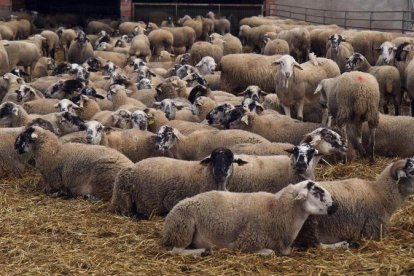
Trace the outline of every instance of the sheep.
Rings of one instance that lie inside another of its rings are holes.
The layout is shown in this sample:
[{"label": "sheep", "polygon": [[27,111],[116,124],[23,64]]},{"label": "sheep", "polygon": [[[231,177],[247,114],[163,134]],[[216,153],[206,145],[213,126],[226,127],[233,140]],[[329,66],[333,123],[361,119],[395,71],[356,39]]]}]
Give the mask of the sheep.
[{"label": "sheep", "polygon": [[143,110],[146,114],[146,118],[138,117],[132,118],[132,124],[135,126],[140,126],[144,124],[144,120],[146,121],[148,130],[155,133],[159,131],[161,127],[165,125],[178,129],[182,134],[187,135],[197,131],[206,130],[216,130],[213,127],[206,125],[198,123],[190,122],[179,120],[168,120],[165,115],[165,113],[160,110],[150,108]]},{"label": "sheep", "polygon": [[175,27],[173,20],[171,16],[168,16],[166,19],[161,22],[161,26],[164,27]]},{"label": "sheep", "polygon": [[288,43],[284,40],[280,39],[275,39],[271,40],[270,38],[265,38],[265,46],[262,51],[264,55],[269,55],[267,56],[276,55],[285,55],[290,53],[289,47]]},{"label": "sheep", "polygon": [[141,102],[135,99],[127,97],[127,92],[124,86],[116,84],[111,86],[109,91],[108,92],[107,97],[113,104],[113,109],[116,110],[124,108],[122,109],[139,109],[143,110],[147,107]]},{"label": "sheep", "polygon": [[158,29],[151,31],[148,35],[148,39],[150,43],[151,49],[151,53],[153,57],[157,57],[160,56],[161,51],[165,50],[166,51],[171,52],[173,51],[174,37],[172,33],[167,30],[159,29]]},{"label": "sheep", "polygon": [[210,43],[202,41],[197,41],[199,42],[194,43],[191,48],[190,50],[191,58],[191,64],[195,65],[201,61],[203,57],[209,56],[213,58],[216,63],[219,63],[223,55],[223,48],[222,46],[214,45]]},{"label": "sheep", "polygon": [[134,32],[137,27],[145,27],[144,25],[139,22],[122,22],[118,27],[119,31],[121,35],[133,35]]},{"label": "sheep", "polygon": [[74,92],[79,92],[84,86],[81,80],[61,80],[49,86],[44,93],[46,97],[58,99],[63,99],[73,95]]},{"label": "sheep", "polygon": [[19,154],[30,153],[35,164],[35,168],[41,173],[46,194],[64,196],[82,196],[97,199],[108,200],[112,197],[114,178],[121,169],[131,166],[133,163],[123,155],[115,150],[101,146],[95,146],[72,143],[62,144],[54,134],[49,131],[36,127],[29,127],[19,135],[16,140],[15,147]]},{"label": "sheep", "polygon": [[68,60],[68,50],[70,46],[72,41],[76,39],[77,35],[75,31],[72,29],[65,29],[62,27],[60,27],[56,32],[59,37],[60,48],[62,48],[64,52],[65,60]]},{"label": "sheep", "polygon": [[206,16],[208,18],[213,20],[214,22],[214,30],[215,32],[221,34],[219,35],[223,35],[230,32],[231,25],[229,20],[225,19],[226,18],[217,19],[215,18],[215,14],[211,11],[209,11]]},{"label": "sheep", "polygon": [[239,154],[250,155],[258,155],[262,156],[275,155],[286,155],[287,153],[286,149],[287,150],[294,148],[294,145],[289,143],[264,143],[256,144],[242,143],[244,144],[239,144],[229,147],[229,149],[233,151],[236,154],[241,155]]},{"label": "sheep", "polygon": [[61,100],[53,106],[60,111],[58,112],[68,112],[75,113],[75,110],[79,109],[80,107],[71,101],[67,99],[62,99],[64,100]]},{"label": "sheep", "polygon": [[[412,175],[414,174],[414,158],[400,159],[388,165],[374,181],[370,181],[356,178],[344,180],[331,181],[321,182],[320,185],[328,191],[337,200],[339,207],[338,212],[329,218],[315,218],[316,224],[313,229],[317,234],[318,239],[315,244],[333,244],[342,243],[349,245],[356,242],[357,243],[363,238],[376,240],[380,240],[388,233],[389,229],[390,218],[401,206],[408,197],[414,193],[414,183]],[[308,241],[308,243],[315,243],[315,241]]]},{"label": "sheep", "polygon": [[68,51],[68,55],[67,60],[71,63],[75,63],[80,64],[84,63],[87,59],[94,56],[93,48],[89,40],[85,34],[86,33],[80,32],[79,32],[76,37],[70,44]]},{"label": "sheep", "polygon": [[245,99],[249,98],[253,100],[253,101],[262,102],[264,101],[264,96],[268,95],[269,94],[260,89],[260,87],[256,85],[250,85],[242,92],[237,95],[239,95],[244,96],[244,100]]},{"label": "sheep", "polygon": [[14,149],[14,145],[17,135],[17,134],[5,132],[3,129],[0,133],[0,137],[1,141],[0,146],[0,176],[3,177],[10,175],[21,177],[26,167],[27,161],[25,157],[20,157]]},{"label": "sheep", "polygon": [[153,157],[161,155],[161,153],[155,150],[156,135],[150,132],[137,129],[132,129],[117,131],[106,128],[100,123],[96,121],[90,121],[85,123],[86,131],[86,142],[89,144],[98,145],[102,145],[113,148],[124,154],[128,158],[135,163],[147,158]]},{"label": "sheep", "polygon": [[0,43],[0,61],[1,59],[0,66],[0,75],[4,75],[4,74],[8,73],[11,68],[9,68],[9,61],[8,54],[6,50],[4,45],[6,45],[9,43],[1,42]]},{"label": "sheep", "polygon": [[[120,172],[115,182],[113,195],[111,206],[113,212],[125,215],[137,215],[148,219],[152,215],[165,215],[181,200],[193,196],[197,194],[216,189],[226,191],[226,184],[228,180],[232,176],[233,164],[244,165],[244,161],[235,157],[231,151],[225,148],[218,148],[213,150],[209,156],[200,161],[187,161],[177,160],[165,157],[151,158],[139,162],[127,169]],[[162,168],[162,173],[158,170]]]},{"label": "sheep", "polygon": [[[217,69],[221,71],[220,82],[220,90],[226,91],[232,93],[238,93],[244,91],[249,85],[258,85],[265,91],[270,92],[274,91],[275,87],[276,70],[272,64],[277,56],[265,56],[254,54],[231,54],[223,57],[220,62]],[[253,71],[252,68],[256,68]]]},{"label": "sheep", "polygon": [[[223,51],[223,55],[236,54],[242,53],[242,44],[239,38],[229,33],[228,33],[223,36],[222,35],[223,42],[224,40]],[[213,45],[214,44],[214,40],[212,40]]]},{"label": "sheep", "polygon": [[128,129],[132,128],[131,113],[130,111],[122,109],[118,109],[118,110],[114,112],[112,111],[102,111],[95,114],[91,119],[92,120],[97,121],[106,127],[113,127],[123,129]]},{"label": "sheep", "polygon": [[106,51],[118,53],[120,54],[129,55],[129,53],[130,47],[117,47],[106,42],[100,42],[96,48],[96,50],[101,51]]},{"label": "sheep", "polygon": [[[382,156],[393,157],[397,156],[400,157],[410,157],[414,156],[414,149],[411,145],[411,143],[406,143],[412,136],[411,130],[414,129],[414,122],[412,116],[394,116],[386,115],[379,113],[379,123],[375,135],[375,153]],[[368,124],[364,122],[362,131],[363,137],[363,144],[365,148],[369,145],[369,131]]]},{"label": "sheep", "polygon": [[202,38],[203,32],[203,23],[201,19],[192,19],[189,15],[185,15],[185,16],[179,19],[178,22],[179,25],[190,27],[195,31],[196,37],[197,40]]},{"label": "sheep", "polygon": [[200,118],[197,116],[193,115],[190,109],[186,109],[185,106],[178,103],[173,100],[169,99],[165,99],[160,102],[154,102],[154,106],[159,106],[161,110],[165,113],[166,117],[170,120],[174,120],[174,119],[187,121],[192,122],[199,122]]},{"label": "sheep", "polygon": [[327,48],[326,58],[334,60],[338,65],[341,71],[341,73],[345,72],[346,59],[353,54],[354,51],[352,45],[346,41],[344,37],[341,36],[343,35],[338,34],[334,34],[329,37],[329,41],[328,44],[330,44]]},{"label": "sheep", "polygon": [[97,34],[102,31],[104,31],[111,34],[114,32],[114,29],[110,26],[109,25],[99,21],[90,21],[87,26],[86,29],[86,33],[91,34]]},{"label": "sheep", "polygon": [[36,63],[42,55],[41,51],[41,47],[39,48],[34,44],[27,41],[9,41],[3,44],[7,52],[9,63],[9,68],[14,68],[17,66],[21,66],[25,67],[26,73],[31,73],[35,67]]},{"label": "sheep", "polygon": [[306,122],[301,122],[284,115],[270,114],[266,114],[260,115],[254,112],[250,112],[241,107],[239,107],[225,115],[221,123],[228,128],[236,128],[258,134],[272,142],[298,144],[306,133],[308,133],[321,126],[320,124]]},{"label": "sheep", "polygon": [[310,56],[311,60],[303,64],[299,65],[291,55],[285,55],[273,62],[278,66],[275,83],[275,89],[281,105],[286,115],[291,117],[291,107],[293,106],[297,107],[297,117],[299,120],[303,120],[303,110],[305,101],[311,102],[317,102],[317,98],[314,94],[315,89],[322,79],[335,77],[340,75],[340,70],[336,63],[331,60],[323,58],[317,58],[312,55]]},{"label": "sheep", "polygon": [[47,39],[43,41],[42,50],[43,48],[43,53],[45,57],[50,57],[54,59],[55,57],[55,52],[56,50],[59,46],[59,37],[55,32],[47,30],[45,30],[40,33],[40,35],[45,38]]},{"label": "sheep", "polygon": [[[182,27],[174,27],[176,28],[163,27],[162,29],[166,30],[172,33],[173,37],[173,46],[174,48],[185,47],[186,53],[194,43],[195,39],[196,39],[196,35],[195,31],[191,28],[186,26]],[[175,51],[173,52],[177,54]]]},{"label": "sheep", "polygon": [[185,160],[198,160],[205,156],[219,145],[225,147],[229,147],[235,144],[246,143],[258,143],[269,142],[267,139],[255,134],[240,130],[211,130],[197,131],[185,136],[181,134],[178,130],[168,126],[163,126],[157,133],[156,149],[162,152],[168,152],[175,158]]},{"label": "sheep", "polygon": [[370,64],[375,64],[380,54],[375,50],[386,41],[392,41],[392,35],[391,33],[375,31],[360,31],[355,33],[350,41],[354,49],[354,51],[360,53],[365,56]]},{"label": "sheep", "polygon": [[206,56],[202,58],[195,66],[198,70],[200,72],[201,76],[204,76],[214,74],[215,69],[217,64],[213,58],[209,56]]},{"label": "sheep", "polygon": [[290,49],[290,55],[294,57],[299,62],[305,62],[308,56],[310,49],[310,36],[309,31],[302,27],[297,27],[292,29],[281,31],[276,38],[286,40],[289,45]]},{"label": "sheep", "polygon": [[[349,72],[341,75],[335,78],[331,78],[322,80],[316,89],[314,93],[320,93],[320,102],[326,113],[328,113],[334,118],[336,125],[341,129],[345,124],[348,142],[363,155],[367,155],[362,143],[362,123],[367,120],[369,127],[369,141],[368,152],[373,163],[374,159],[375,132],[378,125],[379,115],[378,109],[380,98],[379,86],[375,77],[369,74],[361,72]],[[353,155],[350,151],[348,156],[352,159]]]},{"label": "sheep", "polygon": [[167,51],[163,50],[162,50],[159,55],[159,61],[162,62],[172,62],[172,58],[175,56]]},{"label": "sheep", "polygon": [[261,50],[262,46],[264,43],[264,35],[269,32],[272,32],[279,31],[279,27],[272,25],[264,25],[252,28],[252,27],[245,25],[241,25],[240,27],[239,36],[243,44],[243,45],[247,46],[252,47],[254,51],[259,53]]},{"label": "sheep", "polygon": [[405,86],[407,90],[407,94],[410,99],[410,112],[411,116],[414,116],[414,80],[413,76],[414,68],[414,63],[412,59],[408,64],[405,70]]},{"label": "sheep", "polygon": [[360,71],[368,73],[374,76],[377,80],[379,85],[380,97],[380,107],[383,107],[384,113],[388,115],[388,105],[391,98],[393,101],[395,111],[395,115],[400,115],[400,106],[402,97],[401,92],[401,78],[398,69],[393,66],[384,65],[380,66],[371,66],[365,57],[359,53],[354,53],[348,57],[345,66],[347,71]]},{"label": "sheep", "polygon": [[31,101],[38,99],[44,99],[45,97],[43,94],[38,91],[34,89],[29,85],[25,84],[22,84],[14,91],[17,95],[16,96],[16,102],[19,103]]},{"label": "sheep", "polygon": [[123,68],[127,65],[128,61],[128,59],[126,55],[121,53],[105,51],[99,51],[97,50],[93,52],[94,57],[101,58],[109,61],[113,63],[121,68]]},{"label": "sheep", "polygon": [[89,97],[85,95],[81,95],[79,99],[78,107],[75,111],[76,113],[81,119],[85,120],[89,120],[96,114],[101,111],[101,109],[98,103],[91,97]]},{"label": "sheep", "polygon": [[129,55],[144,59],[148,62],[151,56],[150,42],[147,36],[143,34],[139,34],[132,39],[131,46],[129,51]]},{"label": "sheep", "polygon": [[202,25],[202,34],[201,39],[205,41],[208,40],[209,36],[213,33],[214,29],[214,22],[212,19],[208,18],[201,17]]},{"label": "sheep", "polygon": [[56,64],[54,59],[45,57],[40,57],[32,71],[31,76],[32,79],[36,79],[47,76],[51,75],[53,71],[56,67]]},{"label": "sheep", "polygon": [[[332,215],[339,208],[329,192],[317,183],[310,181],[304,181],[297,184],[288,186],[276,194],[263,192],[253,193],[233,193],[218,191],[207,192],[184,200],[177,204],[166,218],[163,231],[163,246],[172,249],[172,253],[185,255],[192,254],[200,254],[216,246],[237,249],[262,255],[271,255],[277,253],[283,255],[290,254],[292,244],[309,215]],[[187,249],[191,245],[197,249]]]}]

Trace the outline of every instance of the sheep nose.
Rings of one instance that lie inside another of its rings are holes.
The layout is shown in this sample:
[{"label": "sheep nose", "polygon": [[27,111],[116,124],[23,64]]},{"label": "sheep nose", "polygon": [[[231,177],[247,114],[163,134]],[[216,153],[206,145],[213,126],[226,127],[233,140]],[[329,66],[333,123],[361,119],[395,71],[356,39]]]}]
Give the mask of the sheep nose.
[{"label": "sheep nose", "polygon": [[286,78],[289,78],[290,77],[290,73],[288,72],[285,73]]},{"label": "sheep nose", "polygon": [[328,215],[333,215],[338,209],[338,205],[336,201],[333,201],[331,206],[327,208],[329,209],[327,211]]}]

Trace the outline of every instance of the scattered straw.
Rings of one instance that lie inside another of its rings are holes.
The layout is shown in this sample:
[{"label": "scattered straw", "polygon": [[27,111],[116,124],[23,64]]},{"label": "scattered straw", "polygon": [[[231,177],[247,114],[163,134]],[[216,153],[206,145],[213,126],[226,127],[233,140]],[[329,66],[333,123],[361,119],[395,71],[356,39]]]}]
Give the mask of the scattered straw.
[{"label": "scattered straw", "polygon": [[[35,185],[39,178],[37,174],[29,172],[21,179],[8,178],[0,180],[0,274],[74,274],[83,273],[105,275],[146,274],[144,275],[189,273],[204,275],[245,274],[250,273],[294,275],[315,274],[397,274],[414,275],[414,199],[412,198],[392,219],[391,233],[381,241],[364,241],[359,249],[345,250],[330,250],[312,249],[305,251],[294,250],[290,256],[282,257],[264,257],[227,250],[214,251],[212,255],[200,258],[172,256],[160,247],[162,221],[159,217],[151,221],[139,221],[110,214],[107,210],[108,205],[103,203],[93,203],[82,200],[68,200],[49,198],[36,190]],[[364,162],[358,162],[330,167],[325,165],[317,168],[317,178],[326,180],[338,178],[359,177],[372,179],[393,159],[379,158],[374,166]]]}]

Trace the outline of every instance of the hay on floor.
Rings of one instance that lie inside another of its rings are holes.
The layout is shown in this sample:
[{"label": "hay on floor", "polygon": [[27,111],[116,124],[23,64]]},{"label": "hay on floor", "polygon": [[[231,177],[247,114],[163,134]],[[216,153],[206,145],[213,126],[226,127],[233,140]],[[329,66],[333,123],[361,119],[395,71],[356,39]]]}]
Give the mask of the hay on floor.
[{"label": "hay on floor", "polygon": [[[350,274],[397,274],[414,275],[414,198],[410,199],[398,213],[393,216],[390,235],[381,241],[363,241],[360,249],[344,250],[329,250],[313,249],[305,251],[294,250],[290,256],[283,257],[277,256],[264,258],[259,256],[226,250],[215,251],[210,255],[201,258],[172,256],[160,246],[162,221],[159,217],[151,221],[137,221],[133,219],[113,215],[107,211],[108,203],[93,203],[78,199],[67,200],[47,197],[34,187],[40,177],[35,172],[29,172],[21,179],[9,178],[0,180],[0,274],[65,274],[82,273],[108,275],[142,274],[146,275],[187,273],[209,275],[253,273],[293,275],[314,274],[331,274],[335,275]],[[355,177],[372,179],[394,159],[378,158],[374,166],[366,162],[356,162],[344,165],[320,166],[317,170],[317,180],[325,180]]]}]

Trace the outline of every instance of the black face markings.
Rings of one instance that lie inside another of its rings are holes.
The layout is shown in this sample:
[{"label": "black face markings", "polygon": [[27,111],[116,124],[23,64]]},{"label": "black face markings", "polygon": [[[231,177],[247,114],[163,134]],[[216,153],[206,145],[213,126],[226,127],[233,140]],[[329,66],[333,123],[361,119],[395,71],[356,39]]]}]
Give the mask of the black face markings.
[{"label": "black face markings", "polygon": [[64,118],[68,121],[72,123],[73,125],[80,126],[84,125],[85,123],[81,118],[76,115],[75,115],[70,112],[64,112],[63,115]]},{"label": "black face markings", "polygon": [[218,185],[218,190],[224,190],[225,188],[222,184],[232,173],[232,166],[234,161],[234,155],[232,151],[226,148],[217,148],[212,151],[210,156],[199,162],[204,165],[210,164],[212,168],[213,176],[215,181]]},{"label": "black face markings", "polygon": [[403,51],[404,47],[405,47],[410,44],[407,42],[405,42],[403,43],[397,47],[395,55],[395,57],[397,61],[404,61],[406,56],[404,53],[406,51]]},{"label": "black face markings", "polygon": [[414,174],[414,161],[411,157],[410,159],[407,159],[405,165],[403,169],[407,176],[409,175],[413,176]]},{"label": "black face markings", "polygon": [[230,128],[230,124],[239,120],[244,116],[245,112],[244,108],[241,106],[236,106],[235,108],[231,110],[224,114],[223,123],[224,125],[227,129]]},{"label": "black face markings", "polygon": [[14,105],[11,103],[5,103],[0,110],[0,118],[3,118],[11,115],[12,113],[12,109],[13,111]]},{"label": "black face markings", "polygon": [[35,128],[31,126],[29,127],[27,127],[25,131],[20,134],[16,139],[14,147],[15,147],[15,150],[17,150],[19,154],[23,154],[26,150],[27,145],[33,142],[32,136],[33,132],[34,134]]},{"label": "black face markings", "polygon": [[312,189],[312,193],[315,197],[320,198],[318,199],[322,202],[325,202],[325,191],[319,187],[315,185],[314,185]]},{"label": "black face markings", "polygon": [[38,126],[46,130],[48,130],[56,134],[53,126],[50,122],[40,118],[37,118],[28,124],[27,127],[36,126]]},{"label": "black face markings", "polygon": [[310,180],[307,184],[307,186],[306,186],[308,190],[311,190],[313,186],[314,188],[315,184],[315,183],[311,181]]},{"label": "black face markings", "polygon": [[198,97],[203,96],[207,96],[209,90],[206,86],[200,85],[196,85],[191,91],[188,97],[188,99],[192,105]]}]

